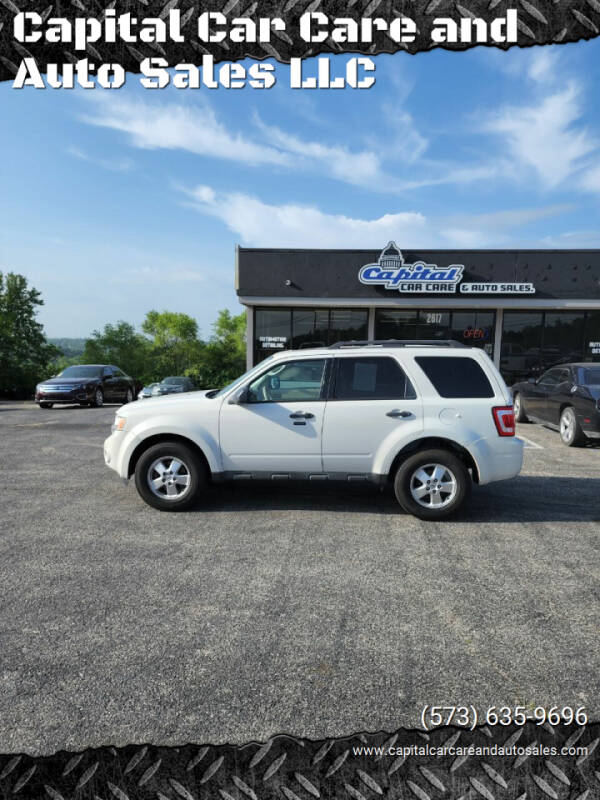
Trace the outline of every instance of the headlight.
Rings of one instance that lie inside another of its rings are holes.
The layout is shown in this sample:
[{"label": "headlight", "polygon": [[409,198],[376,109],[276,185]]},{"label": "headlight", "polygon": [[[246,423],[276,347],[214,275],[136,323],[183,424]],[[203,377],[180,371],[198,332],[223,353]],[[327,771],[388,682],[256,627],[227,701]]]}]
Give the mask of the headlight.
[{"label": "headlight", "polygon": [[121,431],[125,428],[126,418],[121,416],[117,415],[112,426],[111,431]]}]

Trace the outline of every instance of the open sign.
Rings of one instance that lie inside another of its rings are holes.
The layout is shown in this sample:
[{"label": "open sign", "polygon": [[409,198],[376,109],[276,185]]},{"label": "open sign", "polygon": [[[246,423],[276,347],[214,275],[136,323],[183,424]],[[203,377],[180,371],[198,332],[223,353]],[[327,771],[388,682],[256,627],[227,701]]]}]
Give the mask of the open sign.
[{"label": "open sign", "polygon": [[490,333],[488,329],[484,328],[468,328],[464,330],[462,335],[464,339],[471,339],[479,341],[484,341],[490,338]]}]

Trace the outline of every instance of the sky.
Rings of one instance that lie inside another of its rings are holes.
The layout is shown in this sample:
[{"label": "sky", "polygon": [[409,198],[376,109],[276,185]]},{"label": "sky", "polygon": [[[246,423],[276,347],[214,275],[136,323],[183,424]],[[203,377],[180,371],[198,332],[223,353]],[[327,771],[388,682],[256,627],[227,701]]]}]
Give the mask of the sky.
[{"label": "sky", "polygon": [[[144,90],[133,74],[120,90],[13,90],[10,83],[0,85],[0,271],[22,273],[42,293],[45,303],[38,316],[49,337],[82,337],[122,318],[138,326],[149,309],[186,312],[198,320],[201,336],[208,337],[219,308],[241,311],[234,289],[234,245],[261,247],[382,247],[393,238],[401,248],[600,247],[600,102],[600,39],[587,42],[502,51],[481,47],[460,53],[436,51],[410,56],[404,53],[376,57],[375,85],[369,90],[291,90],[286,65],[276,64],[277,84],[270,90]],[[331,72],[342,75],[347,56],[334,56]]]}]

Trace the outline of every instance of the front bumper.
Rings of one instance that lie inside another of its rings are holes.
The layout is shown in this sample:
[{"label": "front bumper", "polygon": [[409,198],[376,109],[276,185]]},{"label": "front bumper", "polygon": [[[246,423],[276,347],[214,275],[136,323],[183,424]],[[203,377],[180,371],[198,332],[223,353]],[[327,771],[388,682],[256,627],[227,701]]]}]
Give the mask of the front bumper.
[{"label": "front bumper", "polygon": [[578,413],[577,418],[583,432],[590,438],[600,438],[600,410],[595,410],[585,414]]},{"label": "front bumper", "polygon": [[36,391],[35,398],[36,403],[48,402],[70,404],[84,402],[91,402],[94,393],[83,388],[74,388],[69,390],[53,391],[49,390],[45,391]]}]

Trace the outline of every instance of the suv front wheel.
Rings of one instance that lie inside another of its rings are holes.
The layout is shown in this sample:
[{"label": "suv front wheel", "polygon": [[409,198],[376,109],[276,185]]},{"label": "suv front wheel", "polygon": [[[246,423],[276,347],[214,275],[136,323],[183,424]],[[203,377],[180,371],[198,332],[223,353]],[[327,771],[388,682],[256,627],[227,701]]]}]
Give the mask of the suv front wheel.
[{"label": "suv front wheel", "polygon": [[397,500],[405,511],[421,519],[434,521],[447,518],[458,510],[468,495],[471,484],[471,479],[465,464],[455,455],[449,451],[441,449],[419,451],[405,460],[398,468],[394,481],[394,489]]},{"label": "suv front wheel", "polygon": [[135,470],[135,481],[138,492],[144,501],[155,508],[165,511],[177,511],[186,509],[194,503],[201,490],[206,486],[208,479],[206,467],[199,456],[191,449],[178,442],[162,442],[147,449],[138,460]]}]

